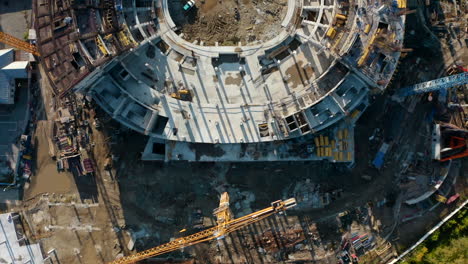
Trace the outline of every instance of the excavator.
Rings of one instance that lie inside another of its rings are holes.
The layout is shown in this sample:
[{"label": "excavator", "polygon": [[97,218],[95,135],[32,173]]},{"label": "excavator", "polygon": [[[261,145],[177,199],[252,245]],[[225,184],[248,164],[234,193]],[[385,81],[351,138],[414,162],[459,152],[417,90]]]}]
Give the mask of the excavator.
[{"label": "excavator", "polygon": [[180,89],[182,90],[178,90],[172,93],[171,94],[170,96],[175,99],[186,101],[191,101],[191,95],[189,90],[185,89]]},{"label": "excavator", "polygon": [[2,32],[0,32],[0,42],[4,43],[18,49],[28,52],[36,56],[40,56],[40,54],[36,46],[27,42],[12,36],[6,33]]},{"label": "excavator", "polygon": [[186,247],[215,239],[221,239],[225,237],[225,235],[275,214],[280,213],[296,205],[296,201],[293,197],[284,201],[280,200],[271,203],[271,206],[266,208],[239,218],[233,219],[232,213],[229,207],[229,196],[227,192],[225,192],[221,195],[220,200],[219,207],[214,210],[213,213],[217,220],[217,226],[212,227],[185,237],[177,238],[172,241],[138,253],[120,258],[108,263],[109,264],[125,264],[136,263],[143,260],[170,252]]}]

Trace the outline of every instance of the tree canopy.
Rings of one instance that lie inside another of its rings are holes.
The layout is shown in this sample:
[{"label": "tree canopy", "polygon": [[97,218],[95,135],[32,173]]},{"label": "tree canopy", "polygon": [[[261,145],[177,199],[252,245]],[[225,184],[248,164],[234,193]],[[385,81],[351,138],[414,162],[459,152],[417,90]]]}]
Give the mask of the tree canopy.
[{"label": "tree canopy", "polygon": [[440,229],[435,232],[424,242],[420,245],[407,257],[400,263],[405,264],[438,264],[442,263],[459,264],[463,264],[468,263],[468,224],[467,209],[463,209],[454,216],[454,217],[443,225]]}]

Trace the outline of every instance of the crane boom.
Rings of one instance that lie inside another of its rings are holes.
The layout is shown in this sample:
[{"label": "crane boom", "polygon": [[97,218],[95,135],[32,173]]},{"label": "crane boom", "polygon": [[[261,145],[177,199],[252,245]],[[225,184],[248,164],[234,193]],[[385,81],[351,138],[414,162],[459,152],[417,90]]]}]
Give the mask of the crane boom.
[{"label": "crane boom", "polygon": [[455,86],[464,85],[468,83],[468,72],[463,72],[458,74],[457,74],[421,83],[406,87],[400,89],[396,94],[397,96],[403,98],[412,95],[430,92],[436,91],[438,90],[450,88]]},{"label": "crane boom", "polygon": [[271,203],[271,206],[261,210],[236,219],[230,219],[231,214],[228,206],[229,204],[229,197],[227,193],[223,193],[220,200],[220,207],[214,210],[214,215],[218,217],[222,216],[222,218],[218,218],[216,226],[193,234],[188,236],[175,239],[169,242],[153,248],[128,256],[126,256],[111,262],[108,264],[127,264],[132,263],[173,251],[179,249],[203,242],[215,239],[221,239],[225,235],[248,225],[252,223],[257,222],[276,213],[284,211],[296,205],[295,199],[291,198],[284,201],[280,200]]},{"label": "crane boom", "polygon": [[0,32],[0,42],[2,42],[15,48],[17,48],[30,53],[37,56],[41,56],[35,45],[29,43],[3,32]]}]

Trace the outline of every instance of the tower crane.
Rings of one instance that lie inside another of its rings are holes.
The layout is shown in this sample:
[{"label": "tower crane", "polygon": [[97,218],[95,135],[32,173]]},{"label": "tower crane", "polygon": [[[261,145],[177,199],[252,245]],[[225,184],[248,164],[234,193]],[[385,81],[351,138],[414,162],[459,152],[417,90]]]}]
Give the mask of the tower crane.
[{"label": "tower crane", "polygon": [[0,42],[4,43],[11,46],[15,48],[17,48],[30,53],[37,56],[41,56],[36,46],[3,32],[0,32]]},{"label": "tower crane", "polygon": [[453,87],[468,84],[468,72],[463,72],[457,74],[421,83],[406,87],[400,89],[396,94],[397,97],[402,98],[412,95],[431,92],[443,89],[447,89]]},{"label": "tower crane", "polygon": [[221,195],[220,200],[219,207],[213,211],[213,215],[217,218],[217,225],[207,229],[185,237],[177,238],[172,241],[155,247],[135,254],[123,257],[108,263],[109,264],[127,264],[134,263],[152,257],[156,256],[199,243],[215,239],[222,239],[225,235],[277,213],[282,212],[296,205],[296,201],[293,197],[284,201],[280,200],[271,203],[271,206],[236,219],[232,219],[232,214],[229,207],[229,196],[227,192],[225,192]]}]

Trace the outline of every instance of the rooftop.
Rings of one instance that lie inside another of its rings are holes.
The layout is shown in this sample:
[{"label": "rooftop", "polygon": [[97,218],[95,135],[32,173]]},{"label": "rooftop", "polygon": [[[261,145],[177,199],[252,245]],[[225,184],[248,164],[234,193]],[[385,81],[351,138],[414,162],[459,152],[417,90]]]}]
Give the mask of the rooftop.
[{"label": "rooftop", "polygon": [[19,261],[22,263],[43,263],[43,256],[39,244],[29,244],[26,240],[20,219],[20,216],[16,213],[8,213],[6,214],[0,214],[0,262],[5,263],[16,263]]},{"label": "rooftop", "polygon": [[27,65],[30,63],[27,61],[15,61],[15,53],[13,49],[2,49],[0,52],[0,104],[14,104],[15,84],[15,78],[25,78],[27,73],[26,71]]}]

